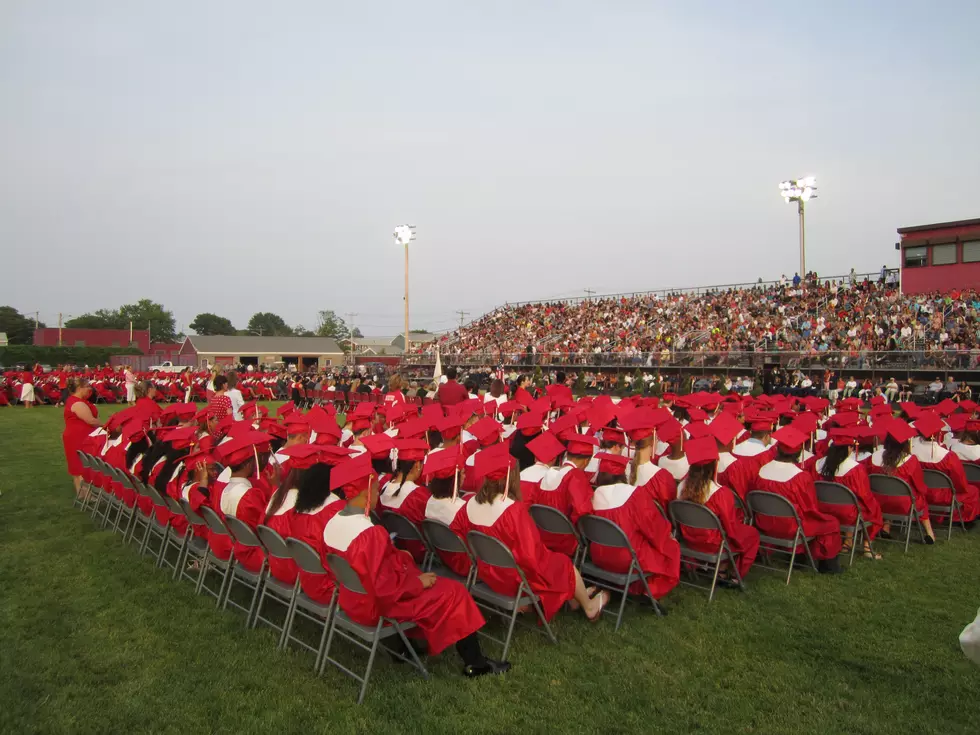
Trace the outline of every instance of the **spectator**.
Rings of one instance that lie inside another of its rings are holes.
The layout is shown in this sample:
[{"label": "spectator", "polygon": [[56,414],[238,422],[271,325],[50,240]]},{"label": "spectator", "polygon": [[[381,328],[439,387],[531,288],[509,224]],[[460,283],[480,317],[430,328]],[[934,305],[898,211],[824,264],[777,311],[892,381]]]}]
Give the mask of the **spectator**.
[{"label": "spectator", "polygon": [[437,392],[437,397],[440,403],[443,407],[454,406],[468,399],[469,397],[467,390],[457,382],[457,369],[454,367],[448,367],[445,372],[446,382],[439,386]]}]

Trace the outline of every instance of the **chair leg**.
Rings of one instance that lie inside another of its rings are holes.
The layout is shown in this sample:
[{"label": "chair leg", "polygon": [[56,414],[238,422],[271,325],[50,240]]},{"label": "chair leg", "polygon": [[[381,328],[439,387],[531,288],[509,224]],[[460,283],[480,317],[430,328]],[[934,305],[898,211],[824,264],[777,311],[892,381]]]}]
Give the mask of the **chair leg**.
[{"label": "chair leg", "polygon": [[716,562],[713,574],[708,600],[709,604],[712,602],[719,574],[722,557],[720,549],[716,557]]},{"label": "chair leg", "polygon": [[907,520],[907,526],[906,539],[904,553],[907,553],[908,551],[910,541],[912,524],[912,520],[913,516],[911,514]]},{"label": "chair leg", "polygon": [[[507,660],[507,655],[511,641],[515,625],[518,612],[518,606],[515,604],[514,608],[510,616],[508,623],[508,628],[503,650],[501,656],[501,660]],[[519,588],[517,594],[517,599],[521,598],[523,591],[523,583]]]},{"label": "chair leg", "polygon": [[233,551],[229,557],[216,604],[216,608],[227,609],[227,603],[234,581],[234,573],[235,559]]},{"label": "chair leg", "polygon": [[359,705],[363,702],[368,686],[376,655],[380,642],[380,633],[383,623],[384,618],[379,618],[375,631],[374,637],[370,651],[368,661],[363,680],[358,696],[357,703]]},{"label": "chair leg", "polygon": [[200,563],[200,567],[198,573],[198,577],[195,584],[195,594],[200,595],[203,588],[204,580],[210,565],[210,546],[207,545],[204,556]]},{"label": "chair leg", "polygon": [[408,651],[414,665],[425,680],[429,680],[429,674],[414,648],[410,643],[400,624],[396,621],[391,621],[396,630],[403,644]]},{"label": "chair leg", "polygon": [[553,644],[557,644],[557,639],[540,606],[539,602],[535,600],[532,604],[535,610],[539,620],[550,640]]},{"label": "chair leg", "polygon": [[627,574],[627,580],[624,586],[620,591],[621,595],[621,599],[614,628],[614,632],[618,631],[621,625],[625,610],[626,602],[628,597],[630,584],[633,577],[633,567],[632,565]]},{"label": "chair leg", "polygon": [[329,653],[335,633],[337,617],[336,612],[338,605],[338,593],[335,589],[331,603],[329,615],[330,619],[329,626],[329,630],[325,647],[320,663],[320,668],[317,674],[322,675],[329,657]]},{"label": "chair leg", "polygon": [[263,567],[260,572],[248,611],[245,624],[246,629],[249,628],[255,614],[256,610],[255,610],[260,592],[265,586],[266,572],[264,562],[263,563]]},{"label": "chair leg", "polygon": [[792,550],[789,565],[788,576],[787,574],[786,584],[789,585],[790,583],[791,577],[795,562],[797,544],[799,537],[799,532],[797,532],[797,536],[794,540],[794,544]]}]

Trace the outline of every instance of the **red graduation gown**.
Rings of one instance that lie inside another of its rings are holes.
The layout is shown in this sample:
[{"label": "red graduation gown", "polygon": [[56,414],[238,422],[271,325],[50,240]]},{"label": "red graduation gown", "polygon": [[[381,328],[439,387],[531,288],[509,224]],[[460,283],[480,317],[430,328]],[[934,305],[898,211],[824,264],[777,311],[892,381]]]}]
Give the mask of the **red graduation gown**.
[{"label": "red graduation gown", "polygon": [[[292,529],[295,503],[298,493],[297,488],[292,488],[287,491],[282,503],[273,515],[262,522],[285,539],[289,537]],[[280,559],[269,556],[269,571],[271,575],[281,582],[290,585],[294,584],[298,573],[298,567],[292,559]],[[265,511],[266,515],[269,510],[268,504]]]},{"label": "red graduation gown", "polygon": [[[743,523],[736,511],[733,490],[716,484],[712,483],[705,506],[716,514],[725,532],[731,551],[735,554],[739,573],[744,578],[748,573],[757,555],[760,542],[758,529]],[[707,553],[717,553],[721,543],[721,535],[716,531],[697,529],[682,526],[681,531],[685,541],[690,548]],[[682,497],[680,488],[677,497]]]},{"label": "red graduation gown", "polygon": [[[872,454],[869,469],[869,474],[892,474],[908,483],[915,497],[915,506],[922,520],[929,519],[927,492],[921,466],[918,459],[913,455],[908,455],[902,459],[894,471],[890,472],[885,469],[882,464],[883,448],[879,448]],[[875,495],[883,514],[905,515],[909,513],[909,501],[903,498],[883,495]]]},{"label": "red graduation gown", "polygon": [[[419,527],[425,516],[426,505],[431,495],[428,489],[413,482],[405,482],[399,487],[397,483],[389,482],[384,485],[376,511],[380,514],[381,510],[389,510],[401,515]],[[417,541],[407,541],[399,539],[395,546],[411,553],[416,563],[420,564],[424,561],[426,550],[425,544]]]},{"label": "red graduation gown", "polygon": [[637,466],[636,488],[646,492],[665,511],[672,500],[676,498],[677,488],[677,482],[669,471],[651,462],[647,462]]},{"label": "red graduation gown", "polygon": [[[426,504],[425,511],[425,518],[439,521],[451,527],[457,516],[466,503],[466,499],[459,497],[454,501],[450,498],[442,498],[430,497]],[[469,574],[471,566],[469,556],[463,552],[451,552],[437,551],[438,556],[444,565],[460,577],[465,577]]]},{"label": "red graduation gown", "polygon": [[[771,461],[775,455],[775,444],[766,449],[758,442],[753,440],[742,443],[736,446],[732,453],[736,460],[718,477],[719,484],[728,487],[733,490],[744,500],[748,492],[757,488],[756,482],[760,468]],[[763,451],[756,451],[761,447]]]},{"label": "red graduation gown", "polygon": [[[854,493],[858,501],[863,520],[872,524],[868,532],[873,540],[883,526],[882,511],[877,499],[871,491],[869,476],[865,466],[852,457],[848,457],[838,466],[836,474],[830,481],[844,485]],[[853,507],[819,504],[820,510],[837,518],[841,525],[853,526],[856,522],[857,515]],[[823,466],[823,458],[812,467],[811,474],[815,481],[824,481],[828,480],[821,473]]]},{"label": "red graduation gown", "polygon": [[[592,512],[592,487],[585,472],[569,463],[557,469],[553,468],[546,472],[530,499],[524,498],[525,505],[538,504],[557,509],[569,518],[572,524],[576,524],[581,516]],[[548,549],[571,557],[576,553],[577,543],[573,536],[553,533],[539,529],[541,540]]]},{"label": "red graduation gown", "polygon": [[[819,511],[814,483],[811,476],[791,463],[773,461],[761,467],[755,489],[779,494],[791,502],[799,515],[806,537],[815,537],[809,545],[814,559],[822,560],[836,558],[842,546],[839,522],[834,516]],[[756,515],[755,522],[762,534],[792,540],[795,530],[795,520]],[[797,550],[798,554],[802,549],[802,545]]]},{"label": "red graduation gown", "polygon": [[410,554],[395,548],[383,527],[373,525],[369,519],[361,514],[350,515],[337,513],[326,523],[323,535],[325,551],[342,556],[358,575],[367,594],[354,594],[340,587],[339,605],[351,619],[363,625],[371,626],[376,624],[379,616],[389,617],[402,622],[414,622],[427,640],[431,654],[436,655],[450,645],[474,633],[484,625],[485,619],[463,584],[441,577],[426,590],[419,579],[421,573],[412,560]]},{"label": "red graduation gown", "polygon": [[[266,508],[270,494],[269,489],[261,479],[234,477],[225,485],[216,484],[210,495],[209,503],[222,519],[230,515],[244,522],[253,529],[263,522]],[[250,571],[258,573],[264,559],[264,553],[260,547],[247,547],[235,542],[233,548],[237,561]],[[227,559],[230,551],[227,541],[223,537],[212,536],[208,539],[213,551],[221,559]]]},{"label": "red graduation gown", "polygon": [[[680,545],[671,535],[671,526],[656,507],[652,495],[644,489],[625,484],[598,486],[592,499],[593,513],[616,523],[626,534],[636,554],[653,596],[659,600],[678,584],[680,575]],[[628,551],[592,543],[590,550],[592,562],[597,566],[608,571],[625,574],[629,568],[632,560]],[[631,594],[646,594],[641,582],[637,581],[630,586]]]},{"label": "red graduation gown", "polygon": [[[526,505],[511,498],[497,496],[490,504],[480,504],[472,497],[456,516],[451,528],[463,539],[470,530],[479,531],[499,540],[511,551],[533,590],[540,598],[540,603],[545,616],[549,621],[565,602],[573,598],[575,590],[575,571],[569,556],[551,551],[544,545],[537,527],[531,518]],[[513,570],[505,570],[478,563],[479,578],[500,594],[515,595],[521,579]]]},{"label": "red graduation gown", "polygon": [[[962,460],[952,451],[937,445],[933,448],[927,443],[913,449],[923,468],[937,470],[945,473],[952,482],[957,499],[961,506],[961,511],[954,514],[954,521],[972,522],[980,513],[980,490],[967,482]],[[926,493],[929,505],[949,505],[952,499],[949,489],[939,489],[927,488]],[[944,516],[937,520],[943,523]]]},{"label": "red graduation gown", "polygon": [[[280,535],[291,536],[308,544],[324,558],[323,530],[328,521],[346,505],[337,495],[330,493],[322,505],[307,512],[294,512],[291,516],[291,527],[289,533]],[[313,600],[322,604],[328,604],[333,594],[335,586],[332,576],[311,574],[299,569],[300,586],[304,593]]]}]

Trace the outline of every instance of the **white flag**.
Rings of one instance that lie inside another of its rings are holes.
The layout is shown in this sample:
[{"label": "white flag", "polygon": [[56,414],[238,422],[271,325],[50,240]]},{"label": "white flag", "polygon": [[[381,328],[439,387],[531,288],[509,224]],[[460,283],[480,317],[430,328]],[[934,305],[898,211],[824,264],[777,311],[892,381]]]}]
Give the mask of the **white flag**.
[{"label": "white flag", "polygon": [[438,343],[436,346],[436,359],[433,378],[433,382],[438,382],[442,374],[442,370],[440,353]]}]

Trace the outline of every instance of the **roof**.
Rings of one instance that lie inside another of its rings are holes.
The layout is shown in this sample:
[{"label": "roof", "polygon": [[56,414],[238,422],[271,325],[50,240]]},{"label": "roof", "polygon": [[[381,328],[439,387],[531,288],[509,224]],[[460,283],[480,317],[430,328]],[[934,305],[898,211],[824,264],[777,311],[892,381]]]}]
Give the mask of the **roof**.
[{"label": "roof", "polygon": [[359,348],[374,347],[386,347],[391,346],[395,337],[375,337],[359,338],[355,337],[353,340],[353,344]]},{"label": "roof", "polygon": [[913,233],[940,229],[975,226],[980,226],[980,218],[973,219],[947,222],[913,226],[903,227],[898,228],[897,233],[902,234]]},{"label": "roof", "polygon": [[186,338],[198,354],[247,355],[294,355],[298,356],[332,354],[342,354],[342,350],[334,339],[322,337],[268,336],[212,336],[192,335]]}]

